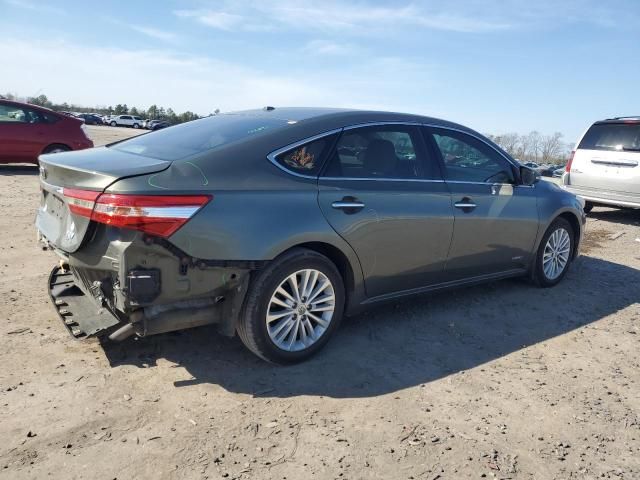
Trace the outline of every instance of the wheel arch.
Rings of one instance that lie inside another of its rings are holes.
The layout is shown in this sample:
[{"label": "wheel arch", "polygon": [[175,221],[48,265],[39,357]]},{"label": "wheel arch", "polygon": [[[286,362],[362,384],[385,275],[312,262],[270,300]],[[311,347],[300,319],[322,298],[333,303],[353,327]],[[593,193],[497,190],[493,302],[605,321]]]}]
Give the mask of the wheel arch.
[{"label": "wheel arch", "polygon": [[568,221],[572,228],[574,235],[575,246],[574,247],[573,258],[575,258],[579,249],[582,236],[582,227],[578,218],[573,212],[569,211],[564,211],[555,217],[554,220],[558,218],[562,218]]},{"label": "wheel arch", "polygon": [[303,248],[314,251],[325,256],[336,266],[342,277],[345,288],[345,313],[353,313],[364,299],[363,279],[360,266],[356,258],[351,257],[337,246],[323,241],[308,241],[290,246],[281,252],[278,257],[296,248]]},{"label": "wheel arch", "polygon": [[54,142],[45,146],[39,154],[43,154],[48,150],[54,147],[60,146],[61,147],[67,148],[69,151],[73,150],[72,147],[64,143],[60,142]]}]

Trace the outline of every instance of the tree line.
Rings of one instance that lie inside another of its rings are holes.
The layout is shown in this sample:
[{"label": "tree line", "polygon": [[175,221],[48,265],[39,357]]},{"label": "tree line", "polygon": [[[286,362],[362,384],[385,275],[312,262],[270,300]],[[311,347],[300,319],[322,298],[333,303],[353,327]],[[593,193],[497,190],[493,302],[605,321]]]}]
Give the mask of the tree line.
[{"label": "tree line", "polygon": [[[514,132],[496,135],[490,134],[485,135],[499,145],[512,156],[522,162],[533,162],[545,164],[565,164],[570,149],[567,143],[563,141],[563,136],[559,131],[549,135],[544,135],[537,131],[533,131],[527,134],[523,135]],[[70,111],[84,113],[97,113],[103,115],[120,115],[127,114],[141,117],[147,119],[155,119],[167,121],[172,124],[182,123],[201,118],[198,114],[190,111],[176,113],[173,109],[155,105],[146,108],[130,107],[126,104],[119,104],[112,106],[91,108],[72,104],[66,102],[58,104],[50,101],[46,95],[42,94],[35,97],[27,97],[27,103],[46,107],[56,111]],[[3,96],[11,100],[16,100],[17,96],[9,93]],[[220,113],[218,108],[208,116]]]},{"label": "tree line", "polygon": [[[114,106],[98,107],[88,107],[72,104],[66,102],[60,103],[55,103],[49,100],[45,94],[26,98],[26,103],[45,107],[55,111],[68,111],[82,113],[97,113],[101,115],[127,115],[139,116],[145,119],[161,120],[169,122],[171,124],[178,124],[201,118],[201,116],[193,112],[189,111],[177,113],[171,108],[165,108],[154,104],[147,108],[130,107],[126,104],[118,104]],[[10,100],[18,100],[17,96],[8,92],[4,97]],[[220,109],[216,109],[211,115],[218,114]]]},{"label": "tree line", "polygon": [[498,135],[486,135],[493,141],[501,147],[513,157],[522,162],[532,162],[546,164],[555,164],[560,165],[566,163],[568,155],[570,149],[568,144],[564,142],[562,133],[556,132],[550,135],[544,135],[537,131],[533,131],[528,134],[522,135],[515,132]]}]

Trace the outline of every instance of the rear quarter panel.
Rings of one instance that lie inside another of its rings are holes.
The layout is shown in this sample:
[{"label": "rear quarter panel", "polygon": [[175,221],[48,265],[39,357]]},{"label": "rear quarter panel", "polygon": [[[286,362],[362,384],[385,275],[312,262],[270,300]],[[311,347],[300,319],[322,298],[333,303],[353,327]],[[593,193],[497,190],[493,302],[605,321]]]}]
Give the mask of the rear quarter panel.
[{"label": "rear quarter panel", "polygon": [[317,180],[295,177],[284,172],[269,162],[265,156],[247,157],[232,148],[219,155],[228,156],[231,160],[198,159],[174,162],[167,170],[154,174],[120,180],[107,188],[108,192],[159,194],[187,194],[206,193],[212,195],[212,200],[168,240],[193,258],[212,260],[263,261],[271,260],[292,247],[310,242],[321,242],[337,248],[347,258],[354,276],[354,290],[358,290],[362,283],[362,272],[355,252],[328,224],[319,207]]}]

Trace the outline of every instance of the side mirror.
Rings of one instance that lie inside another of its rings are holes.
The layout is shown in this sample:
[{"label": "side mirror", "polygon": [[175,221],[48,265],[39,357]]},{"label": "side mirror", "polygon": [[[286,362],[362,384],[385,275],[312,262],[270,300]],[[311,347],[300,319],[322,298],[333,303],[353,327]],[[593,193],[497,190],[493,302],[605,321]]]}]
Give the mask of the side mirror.
[{"label": "side mirror", "polygon": [[520,183],[523,185],[530,186],[534,184],[538,181],[539,177],[536,171],[530,168],[525,166],[520,166]]}]

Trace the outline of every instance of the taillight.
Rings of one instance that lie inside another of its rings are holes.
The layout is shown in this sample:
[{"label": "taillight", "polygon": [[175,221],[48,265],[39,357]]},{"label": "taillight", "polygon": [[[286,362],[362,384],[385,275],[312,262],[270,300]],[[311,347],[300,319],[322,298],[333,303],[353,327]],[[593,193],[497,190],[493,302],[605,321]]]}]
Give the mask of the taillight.
[{"label": "taillight", "polygon": [[63,188],[63,194],[67,199],[67,201],[70,211],[75,214],[87,217],[91,217],[91,213],[93,210],[96,200],[100,194],[100,192]]},{"label": "taillight", "polygon": [[210,201],[211,195],[144,195],[110,194],[72,189],[64,189],[63,193],[67,198],[70,210],[75,214],[87,217],[96,222],[117,227],[138,230],[146,233],[163,237],[168,237],[174,233],[181,227],[201,208]]},{"label": "taillight", "polygon": [[568,161],[565,168],[565,172],[570,172],[575,153],[575,150],[572,150],[569,156]]}]

